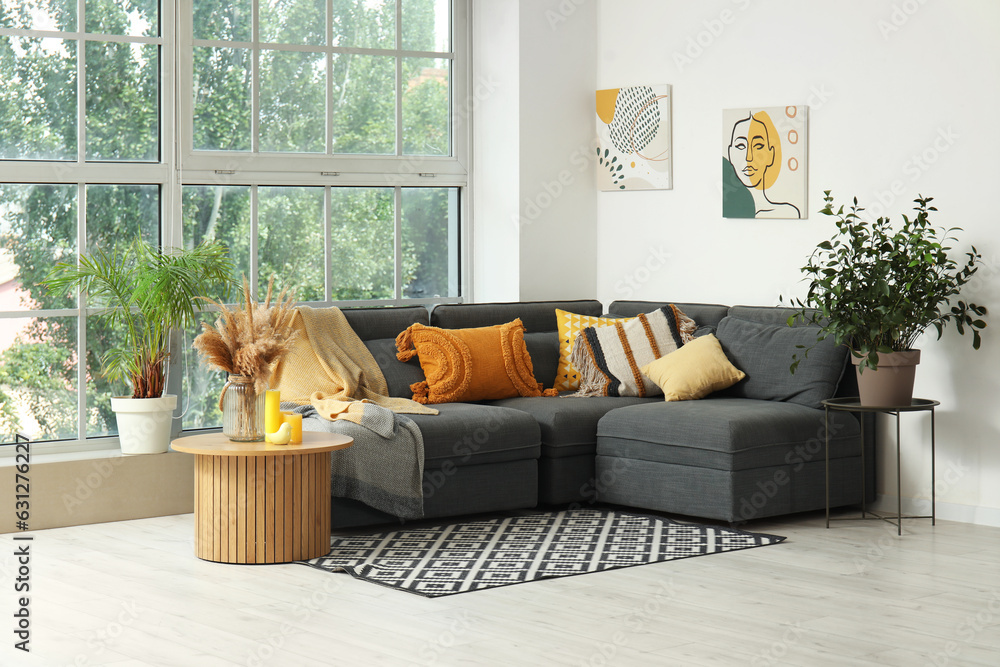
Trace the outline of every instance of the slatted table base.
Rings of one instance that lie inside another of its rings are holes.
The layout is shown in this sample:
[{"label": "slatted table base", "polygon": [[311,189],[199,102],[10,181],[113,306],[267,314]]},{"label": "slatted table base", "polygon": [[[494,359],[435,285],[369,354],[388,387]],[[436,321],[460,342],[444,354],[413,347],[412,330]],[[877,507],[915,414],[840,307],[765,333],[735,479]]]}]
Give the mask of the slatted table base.
[{"label": "slatted table base", "polygon": [[241,456],[197,455],[195,463],[195,552],[199,558],[215,562],[256,564],[289,562],[322,556],[329,552],[331,452],[285,456]]}]

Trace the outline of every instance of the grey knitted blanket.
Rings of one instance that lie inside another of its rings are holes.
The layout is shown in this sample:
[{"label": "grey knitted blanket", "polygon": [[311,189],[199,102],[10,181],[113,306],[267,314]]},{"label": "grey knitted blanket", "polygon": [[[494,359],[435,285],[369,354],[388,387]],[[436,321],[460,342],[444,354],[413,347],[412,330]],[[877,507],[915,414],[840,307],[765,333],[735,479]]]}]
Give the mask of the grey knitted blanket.
[{"label": "grey knitted blanket", "polygon": [[332,452],[331,495],[357,500],[373,508],[402,519],[423,518],[423,494],[422,487],[424,452],[421,432],[414,422],[406,416],[373,404],[367,404],[360,425],[344,419],[331,421],[320,417],[312,405],[296,406],[290,403],[287,409],[303,415],[303,430],[340,433],[355,439],[352,447]]}]

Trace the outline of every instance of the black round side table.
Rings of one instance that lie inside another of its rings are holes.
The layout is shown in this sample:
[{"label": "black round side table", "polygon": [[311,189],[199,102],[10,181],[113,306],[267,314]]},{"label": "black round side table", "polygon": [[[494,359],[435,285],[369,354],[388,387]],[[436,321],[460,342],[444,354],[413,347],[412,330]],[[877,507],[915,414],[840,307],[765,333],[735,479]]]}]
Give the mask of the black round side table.
[{"label": "black round side table", "polygon": [[[897,489],[897,512],[894,518],[898,536],[902,534],[902,519],[930,518],[935,526],[935,409],[940,403],[936,400],[913,398],[910,405],[890,406],[875,406],[861,405],[859,397],[829,399],[822,401],[825,412],[826,463],[826,528],[830,525],[829,429],[829,414],[830,410],[860,413],[880,413],[894,415],[896,419]],[[903,516],[901,509],[901,497],[900,414],[906,412],[930,411],[931,415],[931,515]],[[867,509],[866,486],[866,465],[864,427],[862,422],[861,434],[862,478],[862,513],[860,517],[839,517],[844,520],[854,520],[877,519],[892,523],[893,516],[880,514]]]}]

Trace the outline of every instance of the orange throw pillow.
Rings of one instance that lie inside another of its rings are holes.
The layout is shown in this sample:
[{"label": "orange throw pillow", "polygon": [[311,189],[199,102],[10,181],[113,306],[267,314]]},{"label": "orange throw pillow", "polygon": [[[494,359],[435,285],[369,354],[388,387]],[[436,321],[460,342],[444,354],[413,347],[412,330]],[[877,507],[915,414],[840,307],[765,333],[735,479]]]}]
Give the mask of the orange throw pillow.
[{"label": "orange throw pillow", "polygon": [[542,385],[534,379],[532,362],[524,341],[524,327],[519,318],[511,322],[497,326],[452,330],[414,324],[398,335],[396,342],[398,359],[405,362],[417,355],[426,380],[412,385],[413,400],[425,404],[499,399],[520,396],[557,396],[556,390],[542,390]]}]

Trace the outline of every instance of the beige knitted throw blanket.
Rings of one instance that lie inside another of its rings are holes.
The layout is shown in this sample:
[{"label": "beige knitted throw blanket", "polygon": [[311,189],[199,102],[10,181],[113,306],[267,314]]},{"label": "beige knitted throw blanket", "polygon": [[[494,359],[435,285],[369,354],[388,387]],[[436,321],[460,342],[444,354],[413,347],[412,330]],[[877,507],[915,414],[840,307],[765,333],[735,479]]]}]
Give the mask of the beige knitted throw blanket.
[{"label": "beige knitted throw blanket", "polygon": [[299,405],[312,404],[321,416],[329,420],[344,419],[360,424],[366,406],[372,404],[386,408],[395,413],[416,414],[438,414],[437,410],[405,398],[389,397],[387,384],[377,362],[350,325],[339,308],[334,307],[318,309],[301,306],[296,309],[292,324],[298,335],[291,350],[277,366],[272,377],[271,386],[280,390],[282,402],[293,402]]},{"label": "beige knitted throw blanket", "polygon": [[389,397],[387,384],[374,358],[337,308],[298,307],[293,321],[298,336],[290,352],[275,369],[271,384],[281,392],[282,408],[291,408],[303,415],[303,429],[341,433],[355,439],[352,447],[336,452],[332,458],[331,490],[332,496],[355,499],[385,513],[404,519],[423,517],[423,469],[424,455],[422,435],[416,424],[401,413],[435,415],[438,411],[405,398]]}]

